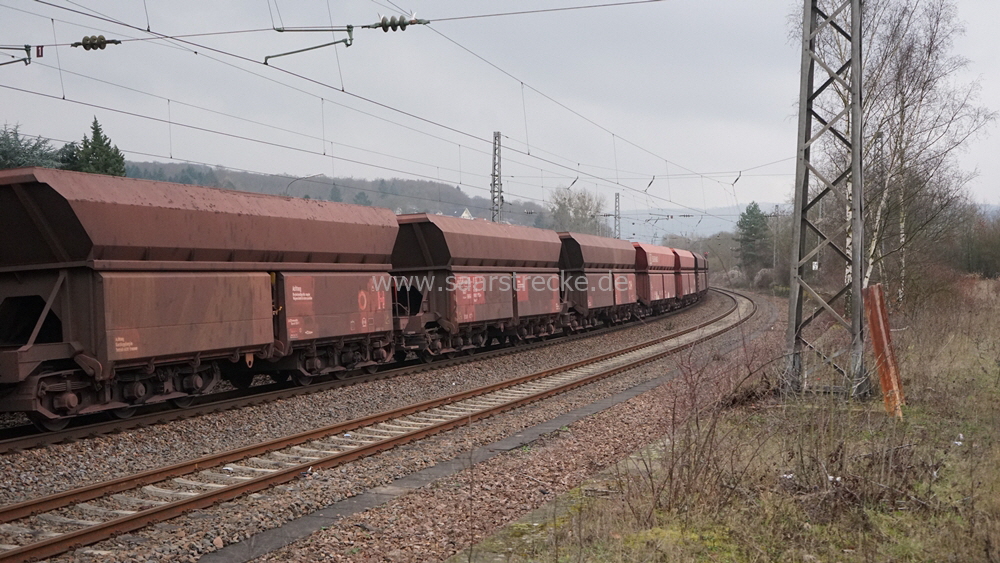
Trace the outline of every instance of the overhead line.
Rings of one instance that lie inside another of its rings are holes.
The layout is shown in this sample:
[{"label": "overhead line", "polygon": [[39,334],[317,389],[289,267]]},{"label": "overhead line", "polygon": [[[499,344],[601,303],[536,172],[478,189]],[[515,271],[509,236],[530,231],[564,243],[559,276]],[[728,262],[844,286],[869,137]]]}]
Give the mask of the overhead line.
[{"label": "overhead line", "polygon": [[432,22],[456,21],[463,20],[510,16],[571,11],[600,8],[614,7],[631,5],[655,3],[665,1],[663,0],[633,0],[623,2],[596,4],[544,9],[528,10],[461,16],[446,18],[436,18],[431,20]]},{"label": "overhead line", "polygon": [[[271,65],[264,65],[279,71],[320,86],[334,90],[377,106],[473,139],[486,143],[491,143],[492,141],[458,129],[366,97],[331,85],[282,68]],[[54,4],[45,0],[36,0],[36,2],[83,16],[102,20],[111,23],[124,26],[137,31],[149,33],[157,36],[162,39],[169,39],[166,35],[151,31],[144,30],[140,27],[113,19],[103,15],[95,15]],[[188,44],[201,49],[205,49],[243,61],[263,65],[260,61],[234,53],[184,40],[179,40],[180,43]],[[525,84],[529,88],[553,102],[607,132],[613,134],[610,130],[582,115],[540,91],[529,85]],[[618,5],[660,2],[665,0],[642,0],[635,2],[594,5],[589,7],[600,7]],[[661,160],[670,161],[622,137],[617,136],[624,141]],[[514,76],[477,55],[475,55],[508,76],[517,80]],[[670,163],[694,174],[699,173],[676,163]],[[561,11],[569,8],[562,8],[549,10]],[[533,156],[528,153],[522,153],[526,156]]]},{"label": "overhead line", "polygon": [[[342,161],[412,176],[427,180],[442,181],[438,178],[428,175],[375,164],[339,156],[327,155],[308,149],[226,132],[189,124],[171,121],[159,117],[151,116],[83,101],[20,88],[0,83],[0,88],[2,88],[93,108],[180,127],[197,131],[219,135],[231,138],[318,156],[323,156]],[[481,187],[465,184],[461,184],[468,188],[477,190],[488,191],[488,188]],[[511,194],[526,199],[535,199],[530,197]]]},{"label": "overhead line", "polygon": [[[339,89],[318,80],[272,65],[266,65],[275,70],[311,83],[340,92],[354,98],[362,100],[382,108],[452,132],[470,138],[486,143],[491,141],[458,129],[389,105],[343,89]],[[168,37],[157,32],[143,30],[142,28],[101,15],[96,15],[54,4],[45,0],[34,0],[41,4],[80,15],[127,27],[136,31],[153,34],[163,39],[169,39]],[[176,40],[179,42],[251,63],[263,65],[263,63],[245,56],[185,40]],[[573,168],[550,160],[541,158],[516,149],[510,148],[515,152],[558,167],[570,170],[575,170]],[[583,174],[611,185],[616,185],[628,190],[639,192],[641,191],[614,181],[609,180],[596,175],[583,172]],[[144,117],[139,114],[96,105],[78,101],[73,102],[79,104],[88,105],[139,117]],[[653,194],[645,194],[652,197],[695,211],[703,211]],[[373,165],[359,161],[340,158],[345,161],[403,173],[407,173],[392,168]],[[219,133],[227,136],[249,140],[281,147],[280,144],[247,138],[237,135],[225,133]],[[623,138],[622,140],[662,160],[668,160]],[[644,3],[659,2],[664,0],[641,0],[633,3],[639,4]],[[36,93],[29,90],[24,90],[0,84],[1,86],[29,93]],[[676,166],[693,173],[701,174],[675,163]],[[290,147],[284,147],[304,152],[312,153],[312,151]],[[439,180],[430,176],[413,174],[424,178]],[[58,97],[40,93],[35,94],[58,99]],[[206,129],[193,126],[185,125],[190,128],[211,131]],[[147,118],[163,122],[162,118],[154,118],[146,116]],[[595,123],[600,129],[611,132],[605,128]],[[591,7],[601,7],[605,5],[594,5]],[[711,181],[719,181],[709,178]]]}]

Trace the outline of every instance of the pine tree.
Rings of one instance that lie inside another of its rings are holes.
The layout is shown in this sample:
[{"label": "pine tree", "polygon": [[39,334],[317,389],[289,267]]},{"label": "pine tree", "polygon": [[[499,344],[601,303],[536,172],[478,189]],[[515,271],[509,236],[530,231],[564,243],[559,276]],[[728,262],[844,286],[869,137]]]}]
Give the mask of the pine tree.
[{"label": "pine tree", "polygon": [[126,175],[124,154],[115,146],[111,145],[110,140],[103,132],[101,127],[95,116],[92,126],[92,132],[90,137],[85,136],[75,151],[74,155],[67,161],[67,168],[84,172],[120,176]]},{"label": "pine tree", "polygon": [[365,192],[358,192],[355,196],[353,200],[354,204],[362,205],[371,206],[372,202]]},{"label": "pine tree", "polygon": [[737,226],[737,234],[736,241],[739,246],[740,264],[746,274],[752,278],[761,269],[767,265],[770,246],[769,241],[770,235],[766,217],[756,202],[751,202],[740,216]]}]

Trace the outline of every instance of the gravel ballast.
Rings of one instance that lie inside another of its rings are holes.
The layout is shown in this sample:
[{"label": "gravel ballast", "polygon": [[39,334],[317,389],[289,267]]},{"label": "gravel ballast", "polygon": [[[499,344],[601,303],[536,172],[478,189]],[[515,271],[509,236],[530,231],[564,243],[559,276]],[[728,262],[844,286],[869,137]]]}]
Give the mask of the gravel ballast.
[{"label": "gravel ballast", "polygon": [[[186,516],[161,525],[101,543],[57,559],[61,561],[105,561],[196,560],[198,556],[343,499],[444,460],[459,457],[478,446],[491,443],[537,423],[663,374],[677,362],[667,359],[572,393],[414,444],[327,471],[317,471],[312,477]],[[146,461],[145,469],[193,457],[174,450],[190,451],[194,448],[210,448],[212,439],[233,447],[347,419],[460,389],[469,388],[581,359],[665,334],[667,325],[683,326],[711,316],[728,307],[728,299],[714,296],[699,308],[665,320],[590,339],[391,380],[359,385],[336,391],[342,401],[336,405],[322,404],[323,393],[129,432],[15,455],[22,456],[57,450],[81,460],[68,474],[80,474],[82,479],[102,480],[114,476],[84,462],[92,456],[102,457],[89,449],[118,448],[123,460],[138,448],[161,462]],[[186,432],[177,425],[189,425],[189,443],[175,443],[167,453],[152,444]],[[38,479],[22,478],[44,491],[45,483],[61,476],[37,470]],[[232,433],[233,424],[243,424],[247,431]],[[116,467],[103,455],[105,467]],[[357,394],[347,401],[345,393]],[[11,488],[25,494],[14,483]]]}]

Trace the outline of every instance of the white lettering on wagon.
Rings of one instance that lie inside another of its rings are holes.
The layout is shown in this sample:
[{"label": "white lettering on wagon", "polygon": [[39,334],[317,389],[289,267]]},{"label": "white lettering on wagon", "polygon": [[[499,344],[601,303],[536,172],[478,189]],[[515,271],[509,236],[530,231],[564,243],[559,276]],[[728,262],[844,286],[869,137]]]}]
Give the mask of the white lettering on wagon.
[{"label": "white lettering on wagon", "polygon": [[138,352],[138,346],[134,345],[132,341],[126,341],[124,337],[115,337],[114,342],[116,353]]},{"label": "white lettering on wagon", "polygon": [[292,285],[292,301],[312,301],[313,298],[310,292],[303,290],[302,286],[298,286]]}]

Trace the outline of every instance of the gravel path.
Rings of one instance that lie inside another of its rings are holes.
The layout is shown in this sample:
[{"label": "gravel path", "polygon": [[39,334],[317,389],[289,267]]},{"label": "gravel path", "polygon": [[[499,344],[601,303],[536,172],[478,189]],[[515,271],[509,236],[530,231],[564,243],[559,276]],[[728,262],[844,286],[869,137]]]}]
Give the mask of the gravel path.
[{"label": "gravel path", "polygon": [[[455,459],[481,445],[489,444],[533,425],[656,377],[693,360],[686,356],[661,361],[605,381],[596,385],[478,423],[473,428],[464,428],[334,469],[316,472],[312,477],[185,516],[143,531],[106,541],[53,560],[58,561],[195,561],[202,554],[229,543],[244,540],[255,534],[343,499],[447,459]],[[511,369],[526,372],[591,355],[600,350],[589,339],[582,350],[575,350],[580,343],[566,343],[573,350],[559,351],[558,360],[517,356],[497,359]],[[635,328],[624,341],[630,343],[646,339],[665,330],[654,324]],[[630,427],[649,417],[649,412],[624,422],[627,426],[606,421],[599,424],[607,427],[612,434],[630,434]],[[711,308],[725,309],[727,300],[715,298],[700,310],[684,313],[701,318],[709,317]],[[617,455],[623,451],[614,440],[605,440],[605,445],[589,447],[591,451]],[[511,518],[536,504],[534,500],[510,504]],[[271,560],[310,560],[311,554],[275,554]],[[354,551],[354,556],[370,553],[386,553],[403,548],[398,539],[389,551]],[[412,556],[406,555],[403,560],[421,561],[431,559],[428,552]],[[415,526],[427,526],[431,520],[442,520],[435,512],[432,519],[426,514]],[[464,543],[452,540],[449,549],[460,549]],[[483,531],[504,521],[493,518]],[[604,464],[588,462],[588,466],[595,471]],[[538,353],[552,356],[553,347]],[[601,338],[624,337],[622,333]],[[723,363],[721,355],[715,354],[718,362]],[[497,476],[499,482],[511,479]],[[452,387],[446,379],[444,388]],[[466,543],[473,537],[466,533]],[[408,531],[400,537],[411,537]],[[346,551],[356,550],[352,545]]]},{"label": "gravel path", "polygon": [[441,396],[458,390],[469,389],[560,365],[663,335],[676,327],[689,325],[717,314],[729,307],[730,299],[711,294],[701,306],[674,316],[613,333],[516,354],[476,361],[453,367],[387,380],[377,381],[220,413],[102,436],[70,444],[61,444],[0,456],[0,503],[7,504],[179,462],[215,452],[260,442]]}]

